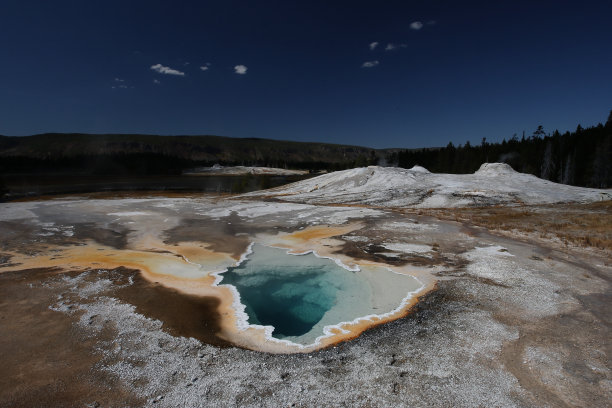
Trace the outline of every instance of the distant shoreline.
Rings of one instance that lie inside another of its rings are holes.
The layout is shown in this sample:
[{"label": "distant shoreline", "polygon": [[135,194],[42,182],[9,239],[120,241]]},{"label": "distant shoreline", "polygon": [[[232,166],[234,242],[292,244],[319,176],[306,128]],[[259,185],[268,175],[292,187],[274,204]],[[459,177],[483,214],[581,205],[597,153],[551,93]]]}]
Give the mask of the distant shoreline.
[{"label": "distant shoreline", "polygon": [[309,178],[316,174],[302,174],[279,175],[275,174],[228,174],[162,175],[158,176],[154,175],[132,176],[127,175],[113,176],[108,175],[30,174],[1,175],[0,179],[5,189],[0,192],[0,202],[55,195],[112,192],[164,192],[235,194],[250,192],[275,187]]}]

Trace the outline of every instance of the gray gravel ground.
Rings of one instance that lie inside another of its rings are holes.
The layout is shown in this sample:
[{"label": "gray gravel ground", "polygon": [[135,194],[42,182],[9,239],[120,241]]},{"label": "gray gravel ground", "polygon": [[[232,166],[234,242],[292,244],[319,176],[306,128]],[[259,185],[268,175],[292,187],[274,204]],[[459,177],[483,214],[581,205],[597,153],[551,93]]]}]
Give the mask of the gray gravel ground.
[{"label": "gray gravel ground", "polygon": [[[391,406],[470,407],[607,406],[610,400],[609,343],[604,342],[610,326],[599,326],[600,335],[577,347],[592,347],[591,357],[585,362],[588,372],[572,371],[562,338],[553,344],[545,342],[527,347],[517,355],[503,356],[507,346],[518,342],[524,325],[580,309],[580,302],[571,296],[577,292],[599,291],[608,283],[596,277],[577,288],[560,290],[558,282],[569,280],[576,271],[554,260],[557,273],[552,275],[547,262],[521,261],[520,253],[527,246],[517,243],[509,252],[500,246],[478,248],[463,255],[471,262],[463,271],[450,271],[443,275],[438,290],[425,298],[410,316],[368,331],[357,339],[326,350],[305,355],[272,355],[235,348],[216,348],[188,338],[174,337],[163,331],[161,322],[147,318],[135,312],[134,307],[112,298],[112,285],[102,270],[94,280],[91,272],[72,278],[57,278],[53,284],[64,288],[66,294],[53,308],[79,317],[78,326],[92,337],[109,325],[115,329],[115,339],[97,344],[103,357],[96,369],[115,375],[138,395],[146,397],[147,406],[224,406],[318,406],[384,407]],[[508,358],[522,361],[523,368],[536,373],[536,380],[514,373],[509,369]],[[574,390],[586,384],[596,392],[584,398]],[[544,327],[539,336],[551,336]],[[549,394],[540,391],[541,382]]]},{"label": "gray gravel ground", "polygon": [[219,349],[188,338],[174,337],[161,330],[161,323],[135,313],[134,307],[107,296],[91,296],[93,283],[86,283],[78,277],[57,284],[69,284],[74,290],[53,306],[58,311],[80,314],[79,325],[93,337],[107,324],[116,328],[116,339],[97,345],[104,356],[98,368],[116,375],[140,394],[146,396],[149,405],[164,406],[405,406],[524,406],[519,397],[522,393],[517,381],[495,358],[503,342],[517,338],[517,330],[494,321],[489,312],[472,308],[459,299],[444,298],[454,284],[445,281],[440,290],[425,301],[413,316],[373,329],[356,340],[323,351],[305,355],[273,355],[232,348]]},{"label": "gray gravel ground", "polygon": [[[101,357],[90,370],[116,380],[147,406],[178,407],[283,407],[383,407],[396,406],[419,407],[612,407],[611,339],[612,263],[609,256],[578,249],[562,249],[549,242],[522,241],[489,235],[485,231],[423,217],[403,215],[382,210],[247,203],[179,200],[56,201],[45,204],[7,205],[0,231],[5,235],[1,249],[35,255],[45,244],[72,245],[89,238],[121,250],[131,235],[156,223],[165,224],[169,239],[209,230],[219,234],[214,225],[224,225],[227,236],[281,228],[297,229],[312,225],[362,220],[364,228],[347,235],[343,251],[351,256],[375,257],[393,262],[414,262],[437,271],[438,288],[419,302],[411,315],[367,331],[354,340],[311,354],[273,355],[231,347],[221,348],[169,333],[161,321],[139,314],[134,306],[114,293],[123,285],[134,284],[128,279],[116,279],[120,271],[94,270],[78,273],[54,274],[35,284],[54,296],[49,313],[71,319],[75,331],[95,345],[91,352]],[[385,243],[408,249],[411,245],[432,246],[427,256],[397,252],[390,255]],[[11,256],[0,254],[1,267],[10,267]],[[127,210],[147,212],[148,216],[129,217]],[[100,402],[92,398],[88,406],[99,406]],[[142,226],[130,220],[144,219]],[[12,306],[0,303],[7,311]]]}]

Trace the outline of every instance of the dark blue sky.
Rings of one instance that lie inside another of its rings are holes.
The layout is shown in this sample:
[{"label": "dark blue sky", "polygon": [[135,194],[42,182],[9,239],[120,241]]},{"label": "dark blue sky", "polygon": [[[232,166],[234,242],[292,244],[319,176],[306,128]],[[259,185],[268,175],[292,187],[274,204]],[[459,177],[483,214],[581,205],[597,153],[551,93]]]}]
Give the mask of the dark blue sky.
[{"label": "dark blue sky", "polygon": [[46,132],[202,134],[355,144],[376,147],[421,147],[481,141],[482,137],[495,142],[524,130],[530,135],[540,123],[546,131],[574,129],[579,122],[585,127],[605,121],[612,105],[612,1],[456,1],[302,1],[55,1],[2,0],[0,7],[0,135],[23,135]]}]

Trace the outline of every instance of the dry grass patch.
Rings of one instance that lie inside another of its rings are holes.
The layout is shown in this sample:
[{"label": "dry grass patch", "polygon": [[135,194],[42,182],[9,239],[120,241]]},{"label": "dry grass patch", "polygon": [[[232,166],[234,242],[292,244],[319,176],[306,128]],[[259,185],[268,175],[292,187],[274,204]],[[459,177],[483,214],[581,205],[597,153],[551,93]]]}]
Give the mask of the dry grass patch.
[{"label": "dry grass patch", "polygon": [[612,200],[586,204],[566,204],[507,207],[496,206],[490,207],[419,210],[419,214],[428,215],[443,219],[448,219],[479,226],[492,230],[503,231],[514,231],[533,234],[544,239],[556,238],[567,244],[597,248],[608,251],[612,251]]}]

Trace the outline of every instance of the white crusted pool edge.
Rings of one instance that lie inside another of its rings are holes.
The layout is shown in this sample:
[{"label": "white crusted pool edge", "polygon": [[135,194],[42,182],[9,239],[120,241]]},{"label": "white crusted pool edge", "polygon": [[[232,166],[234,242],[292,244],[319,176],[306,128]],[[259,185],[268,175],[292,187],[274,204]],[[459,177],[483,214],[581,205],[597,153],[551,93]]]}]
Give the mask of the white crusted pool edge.
[{"label": "white crusted pool edge", "polygon": [[[313,343],[309,344],[302,344],[283,339],[273,337],[274,326],[266,326],[248,323],[249,317],[245,311],[246,307],[242,302],[239,292],[235,286],[230,284],[226,284],[220,285],[223,278],[221,275],[229,270],[227,268],[210,274],[216,278],[212,286],[221,287],[226,287],[231,291],[233,298],[232,306],[236,319],[236,325],[239,331],[246,331],[250,329],[260,330],[264,333],[266,341],[275,344],[287,346],[293,349],[297,352],[309,352],[314,350],[321,345],[323,340],[337,335],[333,330],[338,330],[343,334],[347,334],[351,332],[341,327],[347,325],[354,325],[364,321],[371,321],[375,319],[383,320],[399,313],[406,308],[415,295],[422,291],[426,285],[419,279],[415,276],[410,275],[410,277],[416,280],[420,285],[418,289],[408,292],[406,296],[402,299],[398,307],[386,313],[378,314],[372,314],[356,318],[350,321],[343,321],[333,325],[328,325],[324,326],[322,335],[317,337]],[[290,255],[299,256],[306,255],[311,253],[319,258],[331,260],[339,266],[349,271],[354,272],[361,271],[358,265],[351,267],[345,264],[339,259],[327,256],[320,255],[314,250],[310,250],[298,253],[293,252],[289,249],[275,246],[265,245],[272,248],[276,248],[286,250],[286,254]],[[237,267],[247,260],[249,255],[253,252],[252,248],[256,242],[251,242],[240,258],[232,267]],[[394,274],[404,275],[388,267],[383,267]]]}]

